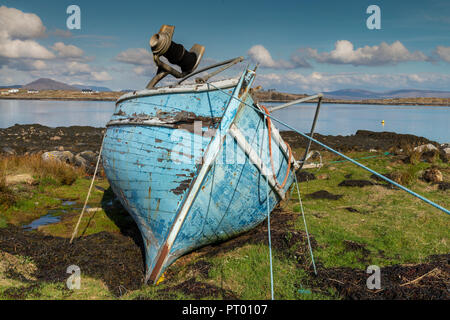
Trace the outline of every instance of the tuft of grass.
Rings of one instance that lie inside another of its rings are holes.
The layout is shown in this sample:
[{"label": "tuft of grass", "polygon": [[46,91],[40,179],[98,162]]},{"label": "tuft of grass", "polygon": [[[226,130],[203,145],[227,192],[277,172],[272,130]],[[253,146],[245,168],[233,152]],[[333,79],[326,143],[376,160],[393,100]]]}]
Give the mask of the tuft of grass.
[{"label": "tuft of grass", "polygon": [[49,181],[55,181],[62,185],[72,185],[77,178],[84,175],[84,171],[80,168],[76,168],[65,163],[60,162],[56,160],[52,161],[44,161],[39,154],[34,155],[24,156],[9,156],[0,158],[0,168],[4,168],[3,172],[12,174],[17,173],[29,173],[40,180]]},{"label": "tuft of grass", "polygon": [[[5,174],[5,170],[0,166],[0,208],[7,209],[11,206],[16,202],[16,198],[13,193],[12,191],[6,184]],[[1,220],[0,222],[0,227],[1,225]]]}]

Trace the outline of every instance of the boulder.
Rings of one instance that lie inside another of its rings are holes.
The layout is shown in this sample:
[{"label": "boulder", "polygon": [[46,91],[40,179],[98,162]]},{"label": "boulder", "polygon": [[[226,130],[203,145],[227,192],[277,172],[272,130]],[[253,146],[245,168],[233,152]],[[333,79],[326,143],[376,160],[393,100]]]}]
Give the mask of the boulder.
[{"label": "boulder", "polygon": [[58,161],[71,164],[74,163],[74,155],[69,151],[49,151],[51,152],[46,152],[42,154],[41,158],[45,161]]},{"label": "boulder", "polygon": [[24,183],[32,185],[35,181],[33,177],[29,174],[18,174],[16,175],[8,175],[5,177],[5,181],[6,185],[12,185]]},{"label": "boulder", "polygon": [[419,146],[414,148],[414,151],[420,152],[433,151],[438,151],[438,148],[432,144],[430,143],[428,144],[421,145]]},{"label": "boulder", "polygon": [[4,147],[1,149],[2,153],[4,153],[8,155],[16,155],[16,151],[13,149],[9,147]]},{"label": "boulder", "polygon": [[296,172],[297,180],[298,182],[302,182],[309,181],[317,179],[316,178],[314,174],[307,171],[306,171],[301,170]]},{"label": "boulder", "polygon": [[75,155],[74,160],[75,165],[76,165],[85,169],[88,174],[93,174],[94,172],[98,157],[98,154],[95,153],[91,151],[84,151]]},{"label": "boulder", "polygon": [[435,183],[442,182],[443,180],[443,176],[441,172],[437,169],[435,168],[426,169],[422,177],[425,181]]}]

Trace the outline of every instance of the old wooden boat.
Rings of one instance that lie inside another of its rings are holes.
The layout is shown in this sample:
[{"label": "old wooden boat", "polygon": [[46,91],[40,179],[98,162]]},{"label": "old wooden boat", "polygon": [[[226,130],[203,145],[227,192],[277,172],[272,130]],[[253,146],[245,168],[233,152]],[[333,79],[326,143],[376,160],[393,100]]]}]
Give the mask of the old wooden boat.
[{"label": "old wooden boat", "polygon": [[[180,73],[170,72],[170,67],[159,60],[151,41],[153,51],[158,68],[158,73],[145,90],[125,94],[118,99],[113,116],[108,124],[103,145],[103,166],[113,191],[138,225],[144,241],[146,253],[146,281],[156,282],[167,267],[182,255],[199,247],[235,236],[252,228],[261,223],[285,195],[294,178],[293,173],[298,166],[291,154],[289,146],[284,142],[276,128],[258,111],[261,107],[253,101],[250,90],[255,77],[255,71],[245,68],[239,78],[207,82],[204,77],[191,84],[181,84],[187,76],[200,73],[190,68]],[[168,73],[183,79],[176,85],[154,88],[155,84]],[[231,65],[242,60],[238,58],[214,66]],[[202,52],[197,44],[191,51],[201,58]],[[158,35],[159,39],[164,36],[164,26]]]}]

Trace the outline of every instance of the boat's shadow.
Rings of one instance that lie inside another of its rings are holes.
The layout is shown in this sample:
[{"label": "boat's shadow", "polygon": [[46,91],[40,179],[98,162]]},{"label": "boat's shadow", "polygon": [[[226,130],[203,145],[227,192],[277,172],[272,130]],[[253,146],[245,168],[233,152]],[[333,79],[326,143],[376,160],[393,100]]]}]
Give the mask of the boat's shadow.
[{"label": "boat's shadow", "polygon": [[[119,229],[121,234],[131,238],[141,251],[143,261],[145,261],[145,250],[143,241],[138,227],[133,219],[129,214],[123,207],[114,194],[110,186],[106,191],[105,189],[101,202],[101,207],[105,212],[107,216]],[[91,221],[95,215],[95,214],[90,217]],[[88,227],[90,225],[90,221],[89,221],[87,225]]]}]

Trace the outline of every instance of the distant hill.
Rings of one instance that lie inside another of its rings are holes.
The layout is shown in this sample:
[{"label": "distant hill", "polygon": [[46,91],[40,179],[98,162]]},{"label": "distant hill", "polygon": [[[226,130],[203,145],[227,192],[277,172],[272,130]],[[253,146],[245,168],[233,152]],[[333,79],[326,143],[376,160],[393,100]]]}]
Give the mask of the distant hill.
[{"label": "distant hill", "polygon": [[47,90],[64,90],[75,91],[79,91],[80,89],[74,86],[71,86],[67,84],[50,79],[46,78],[41,78],[37,80],[27,84],[22,87],[22,88],[26,89]]},{"label": "distant hill", "polygon": [[95,86],[79,85],[72,85],[75,87],[81,90],[82,89],[90,89],[94,91],[105,92],[107,92],[112,91],[112,90],[106,87]]},{"label": "distant hill", "polygon": [[450,91],[419,90],[413,89],[407,89],[384,92],[375,92],[366,90],[352,89],[344,89],[340,90],[328,92],[324,92],[325,98],[338,99],[356,100],[371,99],[381,99],[404,98],[413,98],[420,97],[424,98],[428,97],[443,98],[450,98]]}]

